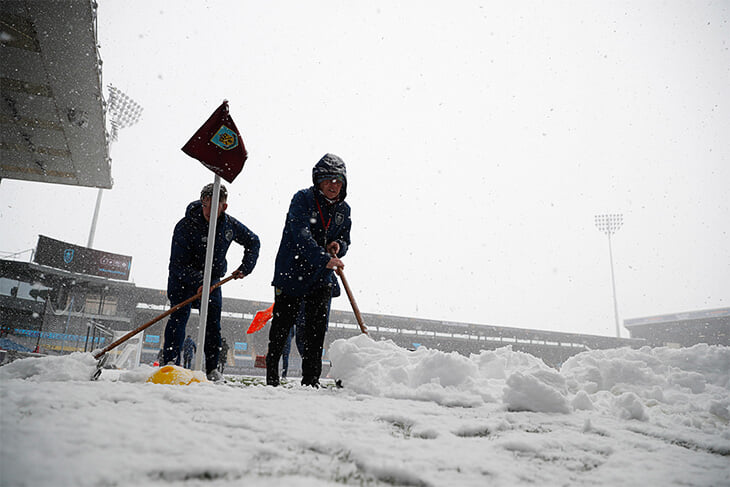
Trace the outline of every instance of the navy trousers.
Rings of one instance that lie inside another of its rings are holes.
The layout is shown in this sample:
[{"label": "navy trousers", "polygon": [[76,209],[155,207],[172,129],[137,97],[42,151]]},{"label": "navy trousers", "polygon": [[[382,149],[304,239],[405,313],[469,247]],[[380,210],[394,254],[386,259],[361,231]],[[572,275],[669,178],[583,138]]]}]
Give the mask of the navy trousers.
[{"label": "navy trousers", "polygon": [[[220,321],[222,306],[222,295],[220,287],[211,292],[208,307],[204,348],[206,373],[209,373],[217,368],[221,344],[221,336]],[[186,334],[186,327],[192,306],[199,310],[200,301],[198,300],[177,310],[171,314],[166,325],[164,342],[163,365],[175,361],[179,364],[180,354]],[[197,293],[197,289],[187,288],[189,289],[176,290],[172,292],[168,291],[168,296],[172,308]]]},{"label": "navy trousers", "polygon": [[[321,374],[323,346],[328,323],[332,291],[330,287],[324,287],[311,292],[304,296],[292,296],[284,294],[278,294],[275,298],[272,323],[269,335],[269,344],[266,359],[267,377],[279,379],[278,364],[288,336],[293,325],[301,326],[301,347],[299,351],[302,357],[302,384],[310,384],[314,381],[318,381]],[[304,323],[297,323],[297,316],[302,306],[304,307]]]}]

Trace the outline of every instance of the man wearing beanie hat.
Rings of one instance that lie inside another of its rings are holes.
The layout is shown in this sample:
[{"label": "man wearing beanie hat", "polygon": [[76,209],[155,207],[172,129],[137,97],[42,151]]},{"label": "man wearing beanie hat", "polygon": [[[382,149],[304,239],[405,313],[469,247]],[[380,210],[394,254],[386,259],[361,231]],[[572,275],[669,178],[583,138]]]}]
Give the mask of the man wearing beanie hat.
[{"label": "man wearing beanie hat", "polygon": [[288,335],[296,320],[299,309],[303,305],[305,317],[301,332],[302,342],[302,384],[318,388],[319,383],[323,345],[329,317],[329,309],[332,296],[340,295],[334,268],[344,268],[344,263],[340,260],[346,253],[350,244],[350,206],[344,202],[347,192],[347,178],[345,164],[342,159],[333,154],[325,154],[312,169],[313,186],[299,191],[293,197],[287,214],[280,246],[276,257],[274,278],[272,284],[275,288],[275,300],[266,361],[267,369],[267,385],[279,386],[278,364]]},{"label": "man wearing beanie hat", "polygon": [[[202,188],[199,200],[191,202],[187,207],[184,217],[175,226],[172,240],[167,291],[171,307],[186,300],[202,290],[204,274],[209,221],[212,216],[217,219],[211,278],[211,284],[217,283],[227,270],[226,254],[232,241],[244,246],[244,256],[241,264],[233,273],[234,278],[239,279],[251,273],[255,266],[259,255],[260,243],[258,236],[236,219],[226,213],[228,193],[224,185],[220,186],[218,210],[211,208],[214,185],[208,184]],[[221,343],[220,321],[222,305],[222,294],[219,286],[210,293],[204,345],[205,369],[209,379],[214,381],[222,379],[218,366]],[[192,307],[199,308],[200,299],[189,305],[185,306],[171,314],[165,328],[162,365],[175,362],[179,365],[180,353],[184,341],[186,326]]]}]

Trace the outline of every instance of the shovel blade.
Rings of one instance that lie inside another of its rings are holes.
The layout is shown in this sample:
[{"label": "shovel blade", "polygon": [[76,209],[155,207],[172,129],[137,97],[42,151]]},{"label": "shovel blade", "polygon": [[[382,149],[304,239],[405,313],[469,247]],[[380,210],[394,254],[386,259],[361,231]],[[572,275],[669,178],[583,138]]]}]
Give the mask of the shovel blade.
[{"label": "shovel blade", "polygon": [[166,365],[153,373],[146,381],[149,382],[158,384],[179,385],[189,385],[195,383],[208,382],[207,379],[201,371],[192,371],[179,366],[171,365]]},{"label": "shovel blade", "polygon": [[252,322],[247,331],[247,334],[251,334],[256,332],[263,328],[268,321],[272,318],[273,314],[273,309],[274,305],[273,304],[265,310],[257,312]]}]

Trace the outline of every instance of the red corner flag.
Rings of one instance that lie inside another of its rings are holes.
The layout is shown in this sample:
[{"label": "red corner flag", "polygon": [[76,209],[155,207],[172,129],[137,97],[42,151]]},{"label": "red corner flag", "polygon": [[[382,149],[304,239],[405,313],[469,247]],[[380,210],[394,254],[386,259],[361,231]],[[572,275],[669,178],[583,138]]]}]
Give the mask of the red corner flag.
[{"label": "red corner flag", "polygon": [[223,102],[182,148],[183,152],[200,161],[203,165],[231,184],[242,170],[248,155],[238,130],[229,113],[228,100]]}]

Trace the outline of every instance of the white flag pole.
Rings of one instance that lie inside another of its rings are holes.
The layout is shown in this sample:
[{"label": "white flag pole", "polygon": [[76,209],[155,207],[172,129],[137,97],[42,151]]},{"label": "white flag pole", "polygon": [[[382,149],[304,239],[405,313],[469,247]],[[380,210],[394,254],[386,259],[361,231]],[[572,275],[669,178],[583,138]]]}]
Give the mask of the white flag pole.
[{"label": "white flag pole", "polygon": [[199,353],[195,353],[194,370],[202,370],[202,361],[205,350],[205,338],[208,306],[210,291],[213,256],[215,240],[219,201],[220,197],[220,178],[216,173],[214,181],[213,193],[211,199],[211,207],[207,243],[203,287],[200,308],[198,341],[197,341]]}]

